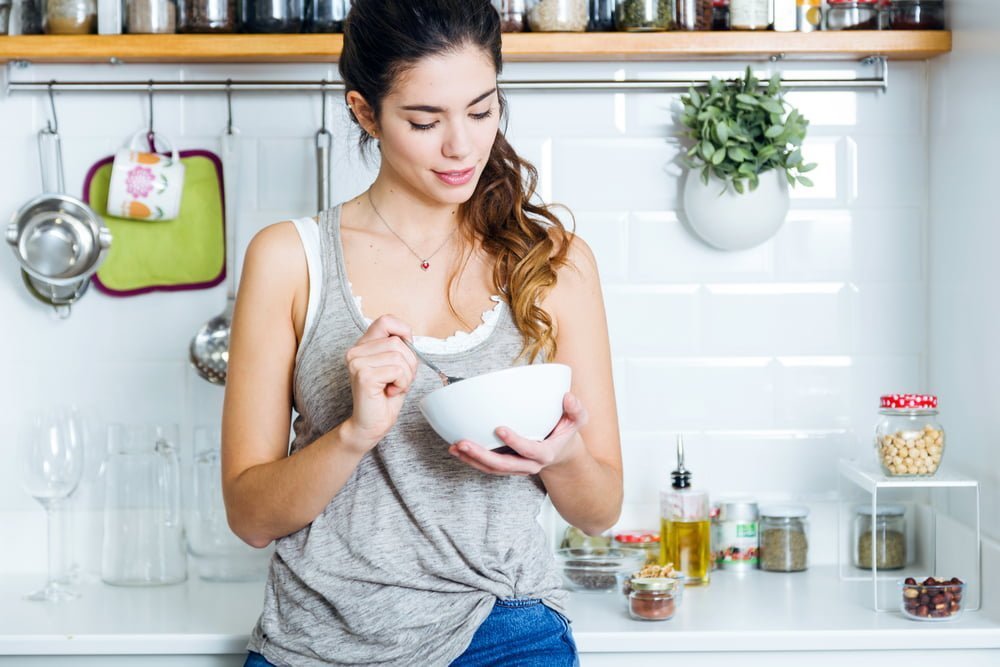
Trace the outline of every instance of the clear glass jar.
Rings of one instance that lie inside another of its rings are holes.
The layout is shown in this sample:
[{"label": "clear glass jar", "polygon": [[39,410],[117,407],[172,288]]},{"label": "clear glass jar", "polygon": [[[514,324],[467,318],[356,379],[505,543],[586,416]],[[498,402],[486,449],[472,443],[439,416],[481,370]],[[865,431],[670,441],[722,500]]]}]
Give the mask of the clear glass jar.
[{"label": "clear glass jar", "polygon": [[719,569],[734,570],[748,570],[757,568],[759,557],[759,516],[757,503],[748,501],[729,501],[720,503],[718,518],[718,541],[716,549],[716,562]]},{"label": "clear glass jar", "polygon": [[767,30],[771,23],[771,0],[730,0],[730,30],[745,30],[750,31]]},{"label": "clear glass jar", "polygon": [[521,32],[525,30],[526,26],[526,17],[525,0],[492,0],[492,3],[499,13],[501,21],[501,32]]},{"label": "clear glass jar", "polygon": [[96,32],[97,20],[97,11],[96,0],[47,0],[44,18],[44,32],[48,34],[90,34]]},{"label": "clear glass jar", "polygon": [[673,29],[679,31],[707,31],[712,30],[713,16],[713,0],[675,0],[676,6],[674,18]]},{"label": "clear glass jar", "polygon": [[306,9],[307,13],[305,20],[305,31],[312,33],[343,33],[343,25],[350,7],[350,0],[311,0]]},{"label": "clear glass jar", "polygon": [[587,28],[588,31],[615,31],[615,26],[614,19],[616,0],[590,0],[590,19]]},{"label": "clear glass jar", "polygon": [[19,35],[38,34],[42,33],[42,5],[41,0],[11,0],[7,18],[6,30],[3,34],[14,36]]},{"label": "clear glass jar", "polygon": [[760,540],[759,563],[760,569],[777,572],[793,572],[806,570],[808,565],[807,508],[799,506],[770,506],[760,508]]},{"label": "clear glass jar", "polygon": [[237,11],[236,0],[178,0],[178,8],[177,31],[181,33],[228,33],[235,32],[237,28]]},{"label": "clear glass jar", "polygon": [[937,472],[943,456],[945,445],[945,433],[937,418],[938,397],[924,394],[892,394],[881,397],[879,414],[883,416],[875,428],[875,451],[882,470],[887,476],[932,476]]},{"label": "clear glass jar", "polygon": [[590,19],[589,0],[526,0],[527,22],[531,31],[538,32],[582,32],[586,30]]},{"label": "clear glass jar", "polygon": [[174,33],[176,29],[176,6],[172,0],[127,0],[125,24],[126,32],[132,34],[151,34]]},{"label": "clear glass jar", "polygon": [[887,27],[894,30],[941,30],[945,28],[944,4],[943,0],[892,0],[887,11],[888,16]]},{"label": "clear glass jar", "polygon": [[663,31],[672,29],[676,8],[675,0],[616,0],[615,19],[616,28],[620,31]]},{"label": "clear glass jar", "polygon": [[730,11],[729,0],[713,0],[713,8],[712,31],[724,31],[730,29]]},{"label": "clear glass jar", "polygon": [[829,5],[826,12],[824,29],[829,30],[878,30],[880,25],[878,0],[828,0]]},{"label": "clear glass jar", "polygon": [[[902,569],[906,564],[906,547],[907,541],[905,525],[905,508],[900,505],[880,505],[875,508],[874,524],[871,505],[858,505],[856,511],[853,529],[854,565],[859,568],[871,570],[873,562],[877,570]],[[874,562],[872,556],[873,540],[875,552]]]},{"label": "clear glass jar", "polygon": [[644,530],[627,530],[615,533],[613,537],[613,543],[615,547],[632,548],[638,548],[643,549],[646,553],[646,565],[655,564],[659,562],[660,548],[660,535],[658,531]]},{"label": "clear glass jar", "polygon": [[671,619],[676,609],[675,598],[675,580],[663,578],[632,578],[630,584],[631,589],[628,595],[628,609],[630,617],[637,620],[659,621]]},{"label": "clear glass jar", "polygon": [[302,29],[305,16],[304,0],[241,0],[241,30],[245,32],[258,33],[299,33]]}]

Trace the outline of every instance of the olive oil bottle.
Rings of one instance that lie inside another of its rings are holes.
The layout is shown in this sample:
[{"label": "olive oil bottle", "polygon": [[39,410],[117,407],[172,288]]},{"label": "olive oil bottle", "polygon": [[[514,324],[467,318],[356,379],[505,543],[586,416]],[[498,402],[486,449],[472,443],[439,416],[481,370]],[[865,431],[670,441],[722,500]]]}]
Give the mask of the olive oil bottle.
[{"label": "olive oil bottle", "polygon": [[684,466],[683,437],[677,436],[677,469],[671,472],[672,486],[661,491],[661,544],[660,565],[671,564],[685,575],[685,586],[693,586],[708,584],[710,579],[711,547],[710,540],[709,498],[706,492],[691,488],[691,473]]}]

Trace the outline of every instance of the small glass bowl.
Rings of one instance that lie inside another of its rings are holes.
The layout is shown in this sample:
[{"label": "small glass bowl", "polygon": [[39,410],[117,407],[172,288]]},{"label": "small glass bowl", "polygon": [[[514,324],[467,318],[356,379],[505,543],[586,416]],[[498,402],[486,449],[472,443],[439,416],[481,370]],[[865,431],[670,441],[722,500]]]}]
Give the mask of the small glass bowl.
[{"label": "small glass bowl", "polygon": [[646,552],[641,549],[609,547],[607,548],[565,548],[556,550],[556,560],[567,588],[572,591],[603,592],[618,590],[624,577],[639,570],[646,563]]},{"label": "small glass bowl", "polygon": [[921,621],[951,621],[960,617],[964,609],[964,601],[965,583],[956,578],[948,580],[928,577],[922,580],[911,578],[899,582],[901,593],[900,609],[903,615],[908,618]]}]

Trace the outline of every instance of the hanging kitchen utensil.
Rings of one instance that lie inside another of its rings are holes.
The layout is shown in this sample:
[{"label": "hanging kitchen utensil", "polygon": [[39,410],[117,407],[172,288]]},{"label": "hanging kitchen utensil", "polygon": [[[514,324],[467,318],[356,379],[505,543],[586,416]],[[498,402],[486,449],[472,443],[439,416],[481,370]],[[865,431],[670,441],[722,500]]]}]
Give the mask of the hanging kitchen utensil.
[{"label": "hanging kitchen utensil", "polygon": [[101,219],[86,203],[64,193],[63,161],[53,91],[50,83],[49,96],[52,118],[38,136],[38,145],[43,193],[26,202],[14,215],[6,230],[6,238],[21,266],[24,284],[35,298],[53,307],[61,319],[70,316],[70,306],[85,293],[92,275],[104,259],[113,238]]},{"label": "hanging kitchen utensil", "polygon": [[315,143],[317,162],[317,203],[319,212],[325,210],[330,207],[330,153],[332,141],[332,135],[327,128],[326,123],[327,112],[325,83],[324,79],[321,95],[322,100],[321,111],[321,127],[315,135]]},{"label": "hanging kitchen utensil", "polygon": [[231,91],[227,87],[228,120],[226,130],[221,137],[223,168],[224,223],[226,246],[225,258],[226,270],[227,299],[224,311],[206,322],[192,338],[189,348],[190,362],[201,377],[214,384],[224,385],[227,378],[229,349],[229,337],[236,292],[235,265],[235,231],[232,224],[238,199],[237,195],[239,159],[238,131],[232,125]]}]

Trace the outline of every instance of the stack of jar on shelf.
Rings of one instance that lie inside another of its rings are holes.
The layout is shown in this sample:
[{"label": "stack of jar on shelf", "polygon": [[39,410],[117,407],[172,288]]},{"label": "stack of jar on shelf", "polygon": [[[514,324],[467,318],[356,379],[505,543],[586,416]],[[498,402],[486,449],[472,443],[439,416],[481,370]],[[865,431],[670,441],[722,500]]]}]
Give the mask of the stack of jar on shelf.
[{"label": "stack of jar on shelf", "polygon": [[532,31],[541,32],[625,31],[698,31],[723,30],[805,32],[817,30],[944,29],[944,0],[492,0],[502,17],[502,29],[506,32]]}]

